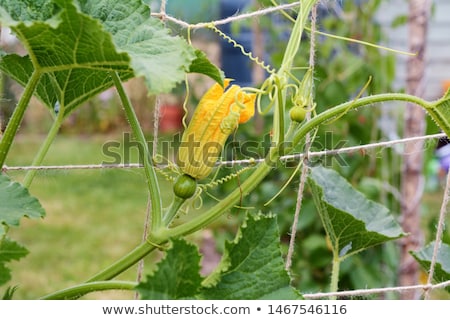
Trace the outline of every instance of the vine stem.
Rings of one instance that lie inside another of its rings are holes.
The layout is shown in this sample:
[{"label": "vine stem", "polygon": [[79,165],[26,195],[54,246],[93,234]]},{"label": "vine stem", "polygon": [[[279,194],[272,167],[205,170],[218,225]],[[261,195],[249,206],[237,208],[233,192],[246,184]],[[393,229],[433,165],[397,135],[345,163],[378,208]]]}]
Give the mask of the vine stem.
[{"label": "vine stem", "polygon": [[[152,224],[152,230],[160,229],[162,225],[162,207],[159,186],[154,168],[151,160],[149,151],[144,134],[138,120],[133,108],[126,94],[119,76],[114,71],[111,75],[122,103],[126,115],[132,129],[133,134],[138,141],[140,146],[141,157],[143,162],[149,191],[151,208]],[[142,243],[126,255],[92,277],[87,280],[88,283],[98,281],[109,280],[120,274],[136,263],[155,249],[161,243],[152,243],[147,241]],[[168,240],[166,238],[163,242]]]},{"label": "vine stem", "polygon": [[423,99],[408,94],[398,93],[387,93],[385,94],[381,94],[364,97],[357,100],[351,101],[338,105],[319,114],[302,125],[293,140],[293,145],[297,145],[305,136],[309,132],[320,125],[337,117],[342,116],[349,111],[361,107],[383,102],[394,101],[402,101],[414,103],[426,109],[431,109],[435,103],[428,102]]},{"label": "vine stem", "polygon": [[115,262],[86,281],[88,283],[92,282],[109,280],[120,274],[136,263],[141,259],[157,248],[158,244],[151,243],[146,241],[137,246],[137,247],[126,255]]},{"label": "vine stem", "polygon": [[[330,292],[337,292],[338,290],[339,276],[340,266],[341,260],[339,256],[338,250],[336,247],[333,251],[333,255],[332,268],[330,286]],[[329,298],[335,301],[336,297],[337,296],[333,296]]]},{"label": "vine stem", "polygon": [[292,69],[292,64],[296,55],[300,45],[303,32],[307,20],[312,8],[318,0],[304,0],[306,1],[301,1],[299,5],[300,9],[299,15],[296,20],[288,43],[285,52],[282,63],[280,69],[278,73],[283,76],[285,72],[287,72]]},{"label": "vine stem", "polygon": [[93,292],[109,290],[127,290],[129,291],[134,290],[137,284],[136,282],[126,281],[97,281],[95,282],[86,283],[75,285],[75,286],[63,289],[42,297],[41,296],[40,300],[59,300],[76,299],[86,294]]},{"label": "vine stem", "polygon": [[32,74],[17,105],[9,121],[6,129],[2,138],[0,142],[0,168],[3,167],[13,141],[19,127],[22,121],[25,111],[34,92],[40,78],[41,73],[35,69]]},{"label": "vine stem", "polygon": [[171,204],[167,210],[163,218],[163,225],[168,226],[172,221],[176,215],[183,204],[185,203],[186,199],[184,199],[174,195],[174,197]]},{"label": "vine stem", "polygon": [[148,189],[150,195],[152,224],[151,229],[155,230],[161,227],[162,223],[162,210],[161,195],[159,185],[147,143],[143,132],[138,120],[137,116],[127,95],[120,79],[116,72],[111,72],[111,76],[123,106],[127,118],[130,124],[134,137],[138,140],[141,157],[143,163],[147,181]]},{"label": "vine stem", "polygon": [[[264,161],[263,163],[259,164],[256,170],[241,184],[240,188],[236,189],[223,199],[216,205],[204,213],[189,221],[173,228],[169,229],[162,228],[150,236],[150,238],[158,243],[162,243],[165,239],[174,238],[190,234],[203,228],[213,221],[238,202],[241,198],[245,196],[259,184],[272,169],[273,167]],[[270,158],[275,159],[275,154]]]},{"label": "vine stem", "polygon": [[[61,108],[57,116],[50,129],[44,142],[33,160],[31,166],[37,166],[41,165],[44,159],[60,128],[64,119],[64,110],[65,109]],[[27,172],[27,173],[23,181],[23,185],[27,188],[29,188],[35,176],[36,176],[37,170],[31,170]]]}]

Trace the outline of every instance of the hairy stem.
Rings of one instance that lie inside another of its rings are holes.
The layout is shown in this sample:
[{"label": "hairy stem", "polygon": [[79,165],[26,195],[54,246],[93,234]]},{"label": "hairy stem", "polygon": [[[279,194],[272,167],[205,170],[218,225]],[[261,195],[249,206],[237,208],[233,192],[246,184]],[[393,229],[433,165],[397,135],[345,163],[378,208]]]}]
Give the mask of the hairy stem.
[{"label": "hairy stem", "polygon": [[139,143],[140,155],[143,162],[145,172],[147,180],[148,190],[150,195],[152,224],[151,229],[156,230],[162,226],[162,210],[161,195],[159,185],[156,174],[148,147],[148,145],[141,127],[136,114],[128,97],[124,89],[121,81],[117,73],[113,72],[111,74],[114,83],[116,87],[124,109],[127,118],[129,122],[134,136]]},{"label": "hairy stem", "polygon": [[352,101],[346,102],[325,111],[303,124],[302,126],[296,134],[293,141],[293,145],[297,145],[305,136],[309,132],[320,125],[343,115],[349,111],[361,107],[383,102],[392,101],[402,101],[414,103],[426,109],[432,108],[433,104],[422,99],[411,95],[400,93],[389,93],[385,94],[381,94],[365,97]]},{"label": "hairy stem", "polygon": [[[44,159],[60,128],[62,124],[64,117],[64,110],[60,110],[60,111],[51,128],[47,135],[45,140],[32,162],[32,166],[37,166],[41,165]],[[23,185],[27,188],[29,188],[38,170],[31,170],[27,172],[27,173],[23,181]]]},{"label": "hairy stem", "polygon": [[[330,288],[330,292],[337,292],[338,290],[339,274],[341,259],[340,260],[339,254],[337,248],[333,251],[332,271],[331,275]],[[335,301],[336,297],[336,295],[330,298]]]},{"label": "hairy stem", "polygon": [[167,210],[163,218],[163,222],[164,226],[168,226],[170,224],[177,214],[182,205],[185,203],[186,199],[181,198],[177,196],[174,196],[173,200],[170,206]]},{"label": "hairy stem", "polygon": [[301,43],[301,38],[309,15],[313,6],[319,0],[305,0],[300,3],[300,6],[298,16],[293,27],[291,35],[285,51],[282,63],[278,74],[283,75],[286,71],[290,71],[292,67],[292,64]]},{"label": "hairy stem", "polygon": [[95,282],[85,283],[81,284],[71,287],[60,290],[40,298],[42,300],[61,300],[76,299],[82,296],[92,292],[102,291],[109,290],[127,290],[129,291],[134,290],[137,284],[136,282],[124,281],[97,281]]},{"label": "hairy stem", "polygon": [[22,121],[25,111],[34,92],[40,78],[40,72],[34,70],[14,111],[9,121],[6,129],[2,138],[0,142],[0,169],[4,165],[6,158],[18,129]]},{"label": "hairy stem", "polygon": [[126,255],[92,277],[85,282],[89,282],[102,281],[112,279],[126,270],[135,264],[141,259],[157,248],[157,244],[152,244],[148,242],[144,242]]}]

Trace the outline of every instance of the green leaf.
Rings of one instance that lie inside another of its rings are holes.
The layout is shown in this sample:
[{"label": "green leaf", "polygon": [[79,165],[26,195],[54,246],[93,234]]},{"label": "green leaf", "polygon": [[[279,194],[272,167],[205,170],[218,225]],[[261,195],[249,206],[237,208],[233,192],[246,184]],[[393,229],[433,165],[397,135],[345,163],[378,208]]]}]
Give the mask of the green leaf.
[{"label": "green leaf", "polygon": [[426,109],[428,113],[431,117],[441,129],[445,132],[447,136],[450,136],[450,88],[442,98],[433,103],[431,106]]},{"label": "green leaf", "polygon": [[290,278],[285,269],[284,262],[281,255],[277,222],[275,217],[261,216],[250,216],[240,230],[234,241],[226,243],[224,256],[215,274],[212,275],[214,283],[203,289],[199,297],[203,299],[299,299],[300,295],[290,286]]},{"label": "green leaf", "polygon": [[343,178],[336,171],[319,166],[312,168],[308,180],[308,182],[312,190],[314,201],[318,211],[324,227],[331,242],[334,252],[339,254],[340,257],[344,258],[370,247],[380,244],[389,240],[396,239],[405,235],[387,208],[377,203],[367,199],[363,194],[357,191]]},{"label": "green leaf", "polygon": [[[450,246],[444,243],[440,243],[439,250],[436,259],[435,270],[434,268],[433,279],[438,283],[450,280]],[[435,242],[432,242],[419,251],[411,252],[412,256],[415,258],[425,271],[429,271],[433,255],[434,250]],[[450,291],[450,287],[447,287],[447,291]]]},{"label": "green leaf", "polygon": [[55,5],[52,0],[38,0],[32,1],[28,0],[0,0],[0,6],[4,8],[9,14],[1,13],[2,17],[4,15],[11,18],[11,21],[22,21],[26,22],[39,21],[44,21],[52,18],[55,12],[58,9]]},{"label": "green leaf", "polygon": [[[65,105],[65,114],[67,115],[82,103],[86,101],[96,94],[101,92],[113,86],[108,72],[104,71],[99,71],[95,73],[86,72],[81,69],[73,69],[72,71],[56,72],[51,75],[46,73],[42,75],[36,89],[35,94],[53,113],[56,101],[64,101]],[[10,54],[3,57],[0,62],[0,69],[24,87],[29,80],[34,69],[29,56],[22,57],[15,54]],[[55,86],[59,87],[55,78],[57,75],[64,83],[64,76],[69,82],[78,81],[85,84],[81,87],[76,85],[72,87],[70,92],[66,89],[64,93],[60,89],[54,90]],[[121,74],[122,79],[128,78],[132,74],[123,72]],[[68,72],[72,74],[68,77],[75,80],[67,79]]]},{"label": "green leaf", "polygon": [[11,278],[11,273],[10,269],[6,267],[4,263],[0,263],[0,286],[8,282]]},{"label": "green leaf", "polygon": [[49,9],[41,15],[49,19],[44,21],[36,20],[34,14],[26,15],[27,11],[33,12],[31,2],[23,0],[17,1],[0,1],[0,19],[3,24],[9,26],[26,48],[29,55],[24,57],[13,55],[4,57],[1,62],[0,69],[25,86],[35,68],[42,74],[37,91],[38,96],[52,111],[57,100],[65,109],[65,114],[69,114],[74,108],[98,93],[113,85],[109,75],[111,71],[119,72],[122,79],[132,78],[133,74],[129,65],[130,61],[127,53],[118,53],[110,34],[104,31],[100,23],[96,20],[78,11],[76,7],[69,1],[57,0],[43,2],[52,3],[42,7]]},{"label": "green leaf", "polygon": [[18,226],[21,218],[25,216],[31,218],[44,218],[45,212],[38,200],[30,195],[27,189],[18,183],[16,182],[12,182],[6,175],[0,175],[0,237],[5,234],[7,226]]},{"label": "green leaf", "polygon": [[4,238],[0,244],[0,263],[10,262],[11,261],[16,260],[16,261],[25,256],[28,254],[28,250],[24,247],[13,241],[7,238]]},{"label": "green leaf", "polygon": [[150,9],[140,0],[119,1],[115,0],[80,0],[80,4],[82,11],[101,21],[105,29],[112,34],[114,42],[119,50],[127,53],[131,60],[131,64],[136,76],[144,76],[148,89],[150,93],[170,92],[177,84],[185,79],[185,74],[196,57],[194,50],[183,38],[169,35],[169,31],[160,20],[150,16]]},{"label": "green leaf", "polygon": [[[30,56],[21,56],[14,54],[10,54],[3,57],[0,61],[0,69],[20,84],[25,87],[29,80],[34,69],[33,65],[29,57]],[[35,94],[45,105],[52,108],[58,100],[58,97],[56,93],[53,89],[53,86],[49,75],[45,74],[46,75],[42,75],[36,89]]]},{"label": "green leaf", "polygon": [[117,53],[110,34],[104,31],[98,21],[77,11],[76,7],[69,1],[60,0],[54,0],[55,6],[59,7],[58,13],[49,20],[26,23],[20,20],[14,20],[7,16],[4,10],[1,15],[2,21],[6,20],[19,39],[25,46],[36,67],[44,70],[41,71],[50,73],[56,70],[68,70],[78,68],[85,68],[92,71],[97,70],[129,70],[129,59],[126,53]]},{"label": "green leaf", "polygon": [[149,8],[139,0],[120,1],[112,0],[82,0],[78,2],[81,12],[70,1],[60,0],[43,0],[35,2],[26,0],[0,0],[0,23],[10,27],[28,51],[28,56],[8,55],[1,60],[0,69],[25,87],[34,69],[38,69],[42,75],[35,94],[53,111],[56,101],[60,103],[66,115],[88,99],[112,86],[110,72],[118,72],[121,79],[126,80],[134,76],[143,76],[150,93],[170,92],[179,82],[184,80],[187,71],[202,73],[221,83],[222,75],[220,70],[210,63],[200,51],[195,51],[183,38],[170,35],[168,30],[160,20],[151,17]]},{"label": "green leaf", "polygon": [[0,286],[2,285],[11,279],[11,274],[10,270],[6,267],[6,263],[14,260],[18,260],[28,254],[28,250],[22,246],[15,242],[5,237],[0,243]]},{"label": "green leaf", "polygon": [[194,73],[198,73],[206,75],[213,79],[223,87],[224,74],[223,71],[209,61],[204,52],[199,50],[195,50],[196,58],[192,63],[189,68],[189,72]]},{"label": "green leaf", "polygon": [[173,240],[171,249],[167,250],[165,258],[157,265],[157,271],[147,277],[146,281],[139,284],[136,289],[141,295],[141,299],[180,299],[192,297],[195,295],[200,287],[202,279],[200,275],[200,256],[196,247],[181,240]]},{"label": "green leaf", "polygon": [[395,17],[391,23],[391,28],[395,29],[396,28],[406,25],[408,21],[408,15],[399,15]]}]

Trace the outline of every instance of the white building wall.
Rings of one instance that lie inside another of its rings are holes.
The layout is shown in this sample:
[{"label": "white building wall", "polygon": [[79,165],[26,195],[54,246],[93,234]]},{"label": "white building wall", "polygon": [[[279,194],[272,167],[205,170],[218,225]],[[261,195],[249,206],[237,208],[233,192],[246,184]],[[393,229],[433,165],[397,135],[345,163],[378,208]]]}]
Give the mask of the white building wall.
[{"label": "white building wall", "polygon": [[[436,99],[443,95],[443,81],[450,81],[450,0],[434,0],[433,9],[433,14],[429,26],[428,43],[426,55],[427,62],[426,77],[426,86],[424,96],[425,99]],[[377,19],[384,27],[389,39],[387,45],[393,48],[408,51],[408,34],[407,25],[395,28],[391,28],[391,24],[394,19],[399,16],[408,14],[408,1],[404,0],[389,0],[382,3]],[[406,87],[406,66],[407,56],[401,55],[397,55],[397,63],[395,87],[398,90]]]}]

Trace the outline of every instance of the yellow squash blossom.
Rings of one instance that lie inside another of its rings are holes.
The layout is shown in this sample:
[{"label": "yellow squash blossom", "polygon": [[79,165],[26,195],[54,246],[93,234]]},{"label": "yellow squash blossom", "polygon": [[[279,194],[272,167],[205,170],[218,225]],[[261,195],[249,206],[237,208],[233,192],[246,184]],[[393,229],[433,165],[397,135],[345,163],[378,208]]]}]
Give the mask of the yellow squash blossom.
[{"label": "yellow squash blossom", "polygon": [[243,92],[238,85],[231,85],[229,88],[230,79],[225,79],[224,84],[225,89],[218,84],[213,85],[205,94],[200,101],[187,128],[182,137],[178,158],[178,164],[181,170],[192,177],[198,179],[206,178],[212,170],[218,158],[229,135],[235,130],[239,123],[244,123],[250,119],[254,113],[254,107],[256,95]]}]

